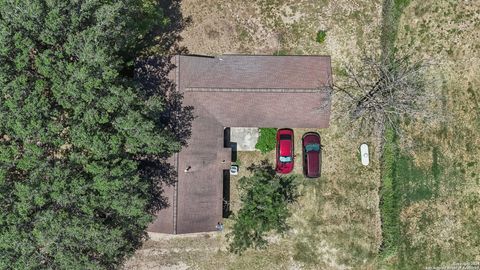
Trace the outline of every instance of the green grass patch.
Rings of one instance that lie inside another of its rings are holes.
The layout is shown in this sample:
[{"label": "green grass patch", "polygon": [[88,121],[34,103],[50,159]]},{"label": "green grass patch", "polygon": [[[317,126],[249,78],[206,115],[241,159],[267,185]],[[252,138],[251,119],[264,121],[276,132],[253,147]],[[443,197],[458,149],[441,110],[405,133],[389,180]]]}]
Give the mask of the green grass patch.
[{"label": "green grass patch", "polygon": [[[382,224],[382,238],[381,255],[385,258],[396,255],[399,245],[399,241],[401,234],[400,214],[402,206],[402,195],[399,191],[398,175],[397,171],[399,164],[397,164],[400,154],[397,135],[392,127],[387,127],[385,131],[385,137],[386,139],[383,150],[382,177],[382,182],[380,194],[380,209]],[[381,43],[383,55],[392,57],[391,53],[395,51],[395,42],[397,35],[399,21],[404,8],[409,4],[410,0],[384,0],[382,13],[383,18],[382,27]],[[407,158],[403,158],[400,167],[407,168],[411,168]]]},{"label": "green grass patch", "polygon": [[[432,166],[420,167],[415,164],[414,159],[403,151],[399,146],[398,138],[393,128],[387,128],[383,156],[382,181],[380,207],[382,222],[382,234],[383,240],[381,254],[385,261],[396,269],[419,269],[428,265],[436,265],[443,260],[441,256],[434,256],[441,247],[433,247],[424,242],[413,246],[409,237],[405,235],[404,229],[408,227],[408,221],[405,223],[400,220],[401,211],[413,203],[432,200],[439,196],[439,187],[442,183],[445,187],[445,178],[454,183],[461,178],[457,175],[453,176],[446,172],[444,157],[439,146],[430,147],[432,155]],[[418,232],[427,232],[434,221],[432,213],[423,212],[420,217]],[[391,260],[392,257],[399,260]]]},{"label": "green grass patch", "polygon": [[272,54],[275,56],[285,56],[289,54],[289,50],[285,49],[280,49],[276,51]]},{"label": "green grass patch", "polygon": [[391,52],[394,48],[397,35],[398,31],[398,24],[404,9],[408,6],[411,0],[385,0],[383,7],[383,20],[381,42],[384,53]]},{"label": "green grass patch", "polygon": [[271,151],[275,149],[276,141],[276,135],[277,129],[275,128],[260,128],[259,131],[259,137],[257,142],[255,146],[255,148],[262,152],[264,154]]},{"label": "green grass patch", "polygon": [[336,66],[334,66],[333,69],[335,75],[341,77],[347,77],[348,75],[348,73],[346,69],[342,67]]},{"label": "green grass patch", "polygon": [[320,44],[321,44],[325,41],[327,32],[323,30],[319,30],[316,35],[316,42]]},{"label": "green grass patch", "polygon": [[294,251],[293,260],[308,264],[315,265],[319,263],[318,257],[319,259],[319,257],[316,251],[317,248],[312,241],[299,241],[295,243],[294,247]]},{"label": "green grass patch", "polygon": [[386,128],[386,142],[384,146],[383,159],[383,168],[380,206],[382,218],[382,234],[383,238],[382,249],[382,254],[386,257],[395,254],[402,238],[400,216],[401,209],[415,202],[432,199],[438,195],[439,189],[445,170],[442,164],[443,157],[438,146],[432,147],[432,163],[430,168],[421,168],[416,166],[412,157],[402,152],[398,144],[398,139],[395,131],[391,128]]},{"label": "green grass patch", "polygon": [[396,192],[398,192],[400,206],[405,207],[412,203],[424,200],[428,200],[437,196],[443,170],[439,162],[439,154],[437,149],[435,146],[432,152],[433,160],[431,168],[420,168],[415,165],[413,159],[409,156],[400,153],[397,158],[394,164],[395,168],[394,167],[395,172],[394,179],[397,183]]},{"label": "green grass patch", "polygon": [[380,205],[382,224],[382,235],[383,239],[382,246],[382,253],[384,256],[388,256],[396,252],[398,245],[398,241],[400,234],[400,210],[401,208],[397,190],[395,178],[396,174],[395,169],[396,169],[395,162],[398,155],[397,137],[393,128],[387,128],[385,132],[386,141],[384,146],[383,159],[383,166],[382,185],[380,195]]}]

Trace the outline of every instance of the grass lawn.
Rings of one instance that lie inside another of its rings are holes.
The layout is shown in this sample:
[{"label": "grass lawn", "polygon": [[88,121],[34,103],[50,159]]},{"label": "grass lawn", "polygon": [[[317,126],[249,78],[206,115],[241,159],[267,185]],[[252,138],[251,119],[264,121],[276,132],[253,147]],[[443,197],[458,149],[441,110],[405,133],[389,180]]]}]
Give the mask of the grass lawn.
[{"label": "grass lawn", "polygon": [[389,139],[385,148],[385,170],[383,174],[385,200],[382,209],[384,224],[383,232],[386,243],[383,255],[383,266],[398,269],[419,269],[435,266],[449,266],[458,263],[472,263],[480,260],[480,222],[478,218],[480,211],[480,167],[478,163],[480,135],[480,122],[479,91],[480,87],[478,62],[480,58],[480,48],[474,40],[480,33],[474,10],[480,9],[480,3],[469,5],[444,1],[427,2],[413,1],[404,11],[404,15],[398,24],[399,30],[395,46],[401,51],[411,52],[414,57],[426,58],[433,62],[428,75],[432,78],[434,83],[427,86],[427,91],[431,91],[438,96],[438,102],[425,109],[436,111],[444,117],[442,121],[427,122],[414,119],[403,124],[402,139]]}]

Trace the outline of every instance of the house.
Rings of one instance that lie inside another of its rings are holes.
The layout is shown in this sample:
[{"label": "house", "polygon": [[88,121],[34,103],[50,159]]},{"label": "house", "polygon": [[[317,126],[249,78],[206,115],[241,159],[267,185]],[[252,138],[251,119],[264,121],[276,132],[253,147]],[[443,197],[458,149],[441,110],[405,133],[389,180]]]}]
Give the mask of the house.
[{"label": "house", "polygon": [[225,55],[213,57],[179,55],[174,57],[176,67],[170,74],[178,89],[184,96],[184,105],[193,105],[195,118],[192,124],[192,134],[187,145],[171,159],[178,173],[178,183],[174,186],[165,186],[164,191],[170,206],[160,211],[155,222],[149,226],[148,231],[174,234],[213,231],[217,222],[222,221],[224,195],[224,179],[227,186],[232,150],[224,145],[224,128],[231,127],[324,128],[329,127],[330,111],[330,90],[332,85],[330,56],[271,56]]}]

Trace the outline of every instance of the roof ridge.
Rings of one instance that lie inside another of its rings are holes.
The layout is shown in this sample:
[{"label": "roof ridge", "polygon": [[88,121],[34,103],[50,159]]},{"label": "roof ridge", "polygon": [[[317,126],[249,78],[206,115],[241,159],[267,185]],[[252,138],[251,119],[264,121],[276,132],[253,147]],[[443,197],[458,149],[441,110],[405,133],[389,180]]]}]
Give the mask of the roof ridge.
[{"label": "roof ridge", "polygon": [[218,87],[220,88],[212,87],[188,87],[184,89],[184,92],[250,92],[273,93],[313,93],[327,91],[326,87],[308,88],[226,88]]}]

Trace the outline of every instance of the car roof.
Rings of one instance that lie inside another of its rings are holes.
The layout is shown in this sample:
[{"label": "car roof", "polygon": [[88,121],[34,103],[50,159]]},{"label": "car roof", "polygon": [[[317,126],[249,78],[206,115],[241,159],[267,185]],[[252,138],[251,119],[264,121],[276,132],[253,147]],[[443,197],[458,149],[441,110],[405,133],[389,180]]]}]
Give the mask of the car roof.
[{"label": "car roof", "polygon": [[287,156],[292,155],[292,150],[291,140],[281,140],[279,143],[280,151],[280,155],[283,156]]},{"label": "car roof", "polygon": [[310,152],[308,153],[307,154],[307,176],[311,177],[315,177],[319,176],[319,172],[320,162],[319,152]]}]

